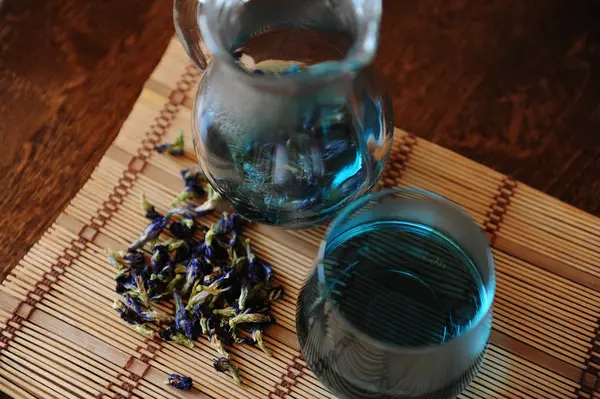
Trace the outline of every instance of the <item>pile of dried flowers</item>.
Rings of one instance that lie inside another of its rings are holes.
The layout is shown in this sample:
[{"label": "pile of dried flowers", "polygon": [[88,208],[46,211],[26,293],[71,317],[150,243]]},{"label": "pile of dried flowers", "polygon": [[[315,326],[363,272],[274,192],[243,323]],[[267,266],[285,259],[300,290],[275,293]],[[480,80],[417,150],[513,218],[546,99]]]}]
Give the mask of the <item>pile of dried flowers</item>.
[{"label": "pile of dried flowers", "polygon": [[[252,251],[249,240],[242,238],[243,219],[239,215],[223,212],[218,222],[209,228],[201,227],[197,219],[218,208],[220,198],[196,168],[180,172],[186,188],[171,204],[172,208],[163,215],[141,194],[141,208],[150,222],[144,231],[129,247],[127,251],[108,251],[109,262],[118,269],[115,279],[118,298],[113,304],[122,319],[145,335],[154,336],[152,325],[159,326],[158,335],[164,340],[192,347],[197,339],[205,336],[219,355],[214,361],[214,368],[231,376],[237,384],[241,383],[237,367],[233,364],[225,347],[235,344],[247,344],[256,345],[268,354],[263,342],[263,328],[274,321],[269,311],[272,302],[282,297],[283,289],[272,284],[273,271],[270,265],[258,259]],[[166,382],[185,390],[191,388],[191,378],[173,374]],[[156,304],[173,299],[174,315],[157,308]],[[176,155],[183,151],[181,134],[176,143]],[[200,198],[205,194],[207,200],[199,205],[191,205],[193,200]],[[167,144],[156,150],[171,150],[175,145]]]}]

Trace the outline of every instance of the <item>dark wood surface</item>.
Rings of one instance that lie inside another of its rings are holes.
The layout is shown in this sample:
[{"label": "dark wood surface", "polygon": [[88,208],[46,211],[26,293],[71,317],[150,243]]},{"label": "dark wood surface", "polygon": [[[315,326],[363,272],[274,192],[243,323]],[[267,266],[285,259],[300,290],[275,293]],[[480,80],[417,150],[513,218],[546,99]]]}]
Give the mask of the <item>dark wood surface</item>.
[{"label": "dark wood surface", "polygon": [[[592,213],[600,215],[600,3],[596,1],[532,0],[485,1],[465,0],[389,0],[385,2],[378,67],[385,75],[393,101],[396,125],[456,151]],[[159,60],[173,32],[170,0],[108,0],[98,1],[62,0],[0,0],[0,143],[3,153],[0,159],[0,279],[19,260],[85,182],[130,111],[144,83]]]}]

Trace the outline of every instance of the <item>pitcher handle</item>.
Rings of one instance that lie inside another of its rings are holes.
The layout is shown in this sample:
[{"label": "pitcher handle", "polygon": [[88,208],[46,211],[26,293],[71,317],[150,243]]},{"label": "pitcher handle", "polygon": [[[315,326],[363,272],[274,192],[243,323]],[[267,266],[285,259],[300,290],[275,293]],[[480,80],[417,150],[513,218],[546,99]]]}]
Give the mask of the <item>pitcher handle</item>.
[{"label": "pitcher handle", "polygon": [[205,70],[208,64],[209,58],[208,54],[203,49],[203,44],[198,23],[198,21],[205,0],[174,0],[174,10],[173,15],[176,32],[179,39],[189,56],[195,63],[200,70]]}]

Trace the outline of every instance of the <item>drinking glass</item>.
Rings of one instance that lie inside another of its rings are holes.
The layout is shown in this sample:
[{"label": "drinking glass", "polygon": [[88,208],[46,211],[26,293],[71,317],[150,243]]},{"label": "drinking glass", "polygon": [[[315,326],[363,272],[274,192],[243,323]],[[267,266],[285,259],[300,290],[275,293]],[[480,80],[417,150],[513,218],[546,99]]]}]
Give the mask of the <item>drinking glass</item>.
[{"label": "drinking glass", "polygon": [[412,189],[386,190],[361,198],[349,206],[333,221],[320,248],[315,269],[304,286],[297,303],[297,332],[304,357],[319,379],[334,393],[343,398],[421,398],[442,399],[455,397],[471,382],[483,361],[491,327],[491,309],[495,286],[494,262],[488,242],[480,228],[465,211],[449,200],[430,192]]}]

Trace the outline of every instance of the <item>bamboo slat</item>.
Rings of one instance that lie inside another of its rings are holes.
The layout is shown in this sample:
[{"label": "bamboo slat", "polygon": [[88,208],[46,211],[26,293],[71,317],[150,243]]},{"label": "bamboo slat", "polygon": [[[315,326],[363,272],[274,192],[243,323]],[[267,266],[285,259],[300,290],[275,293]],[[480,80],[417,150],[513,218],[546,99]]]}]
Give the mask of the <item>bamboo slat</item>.
[{"label": "bamboo slat", "polygon": [[[245,234],[252,240],[256,253],[275,267],[277,283],[286,287],[286,297],[272,308],[278,322],[267,331],[266,343],[273,356],[268,358],[256,348],[243,346],[232,349],[232,356],[240,368],[245,385],[237,388],[227,376],[213,372],[211,363],[216,354],[206,341],[199,341],[193,349],[144,338],[122,323],[112,310],[114,269],[105,260],[104,249],[121,249],[138,236],[146,224],[138,203],[142,191],[162,212],[183,187],[178,171],[196,164],[189,132],[192,98],[199,78],[179,43],[174,39],[145,87],[119,135],[83,188],[0,286],[0,390],[16,398],[204,398],[333,398],[303,361],[295,334],[295,303],[304,280],[311,268],[326,226],[300,231],[285,231],[261,225],[250,225]],[[383,186],[413,186],[437,192],[462,205],[485,231],[493,244],[497,270],[497,286],[491,342],[482,371],[460,398],[598,398],[600,293],[600,220],[448,150],[397,129],[392,154],[382,180]],[[186,135],[185,157],[160,156],[151,150],[155,144],[174,139],[182,128]],[[165,377],[175,371],[194,377],[194,388],[189,392],[174,391],[163,384]],[[201,222],[208,226],[218,219],[210,214]]]}]

